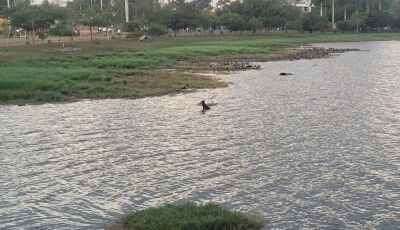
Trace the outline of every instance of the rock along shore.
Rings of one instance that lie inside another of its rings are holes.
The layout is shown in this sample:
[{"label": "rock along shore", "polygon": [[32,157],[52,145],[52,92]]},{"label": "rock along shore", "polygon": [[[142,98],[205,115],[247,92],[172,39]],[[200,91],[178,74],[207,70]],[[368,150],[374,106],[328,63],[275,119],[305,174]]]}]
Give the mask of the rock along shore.
[{"label": "rock along shore", "polygon": [[299,48],[287,50],[276,56],[266,57],[250,58],[246,57],[220,61],[215,63],[215,62],[210,64],[209,69],[214,72],[229,71],[247,70],[254,69],[261,69],[260,65],[253,62],[259,62],[282,61],[291,61],[303,59],[315,59],[326,58],[331,54],[338,53],[342,53],[352,51],[360,51],[360,49],[351,48],[341,49],[333,48],[311,47],[305,48]]}]

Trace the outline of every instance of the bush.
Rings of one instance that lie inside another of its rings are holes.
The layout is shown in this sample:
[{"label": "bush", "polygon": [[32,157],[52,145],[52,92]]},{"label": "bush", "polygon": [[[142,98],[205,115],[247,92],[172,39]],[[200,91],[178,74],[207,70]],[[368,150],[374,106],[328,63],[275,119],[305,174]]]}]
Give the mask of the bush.
[{"label": "bush", "polygon": [[158,230],[168,230],[172,229],[181,230],[207,230],[211,229],[226,230],[257,230],[262,228],[263,224],[259,219],[251,218],[239,213],[230,211],[213,204],[209,204],[201,206],[190,203],[184,203],[186,204],[174,205],[167,205],[156,208],[150,208],[143,211],[139,211],[128,215],[124,217],[117,223],[108,227],[109,230],[124,229],[132,230],[135,229]]},{"label": "bush", "polygon": [[274,16],[266,18],[264,24],[267,28],[278,29],[282,29],[284,28],[286,23],[286,19],[279,16]]},{"label": "bush", "polygon": [[366,30],[366,26],[367,27],[365,22],[367,17],[367,13],[361,13],[355,14],[355,13],[351,16],[350,20],[350,24],[351,23],[357,32],[357,30],[360,31],[360,30],[362,31]]},{"label": "bush", "polygon": [[135,21],[131,21],[131,22],[124,24],[124,30],[128,32],[136,32],[141,30],[141,24],[139,22]]},{"label": "bush", "polygon": [[395,28],[400,29],[400,17],[398,17],[395,21],[394,26]]},{"label": "bush", "polygon": [[248,29],[254,33],[258,31],[256,30],[260,30],[264,28],[263,24],[261,20],[257,18],[252,18],[248,23]]},{"label": "bush", "polygon": [[303,29],[312,33],[315,31],[319,31],[324,32],[328,27],[329,23],[327,19],[318,15],[310,13],[309,13],[305,15],[303,21]]},{"label": "bush", "polygon": [[355,26],[351,22],[346,20],[347,21],[341,21],[337,22],[337,28],[342,31],[344,32],[345,31],[353,31],[355,30]]},{"label": "bush", "polygon": [[366,25],[370,27],[371,29],[375,29],[379,30],[387,26],[392,26],[395,22],[395,18],[391,13],[383,11],[373,11],[368,14],[366,20]]},{"label": "bush", "polygon": [[127,38],[138,38],[146,34],[142,31],[138,31],[140,32],[134,32],[128,33]]},{"label": "bush", "polygon": [[245,20],[244,20],[242,16],[236,13],[227,13],[222,15],[217,19],[219,20],[219,24],[227,27],[229,30],[234,31],[242,31],[247,29],[247,24]]},{"label": "bush", "polygon": [[68,28],[66,24],[62,23],[57,23],[55,27],[49,30],[49,34],[52,36],[61,36],[59,37],[66,36],[72,36],[72,30]]},{"label": "bush", "polygon": [[158,24],[152,23],[154,24],[150,24],[150,25],[147,31],[148,31],[149,34],[153,36],[158,36],[163,35],[168,33],[168,28],[166,26],[159,24]]},{"label": "bush", "polygon": [[297,30],[295,31],[303,32],[303,23],[301,19],[296,20],[288,21],[286,28],[288,30]]}]

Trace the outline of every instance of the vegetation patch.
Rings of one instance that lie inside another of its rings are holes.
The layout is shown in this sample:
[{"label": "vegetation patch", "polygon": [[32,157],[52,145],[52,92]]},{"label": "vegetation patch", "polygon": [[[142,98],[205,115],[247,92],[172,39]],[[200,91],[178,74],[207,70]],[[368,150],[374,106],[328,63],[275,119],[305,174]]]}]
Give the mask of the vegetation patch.
[{"label": "vegetation patch", "polygon": [[[193,37],[187,38],[166,38],[146,43],[141,43],[135,40],[124,41],[120,40],[106,41],[100,46],[90,43],[75,43],[77,50],[72,52],[61,52],[58,46],[54,44],[47,44],[23,47],[10,47],[8,51],[0,54],[0,103],[11,103],[16,104],[75,101],[84,98],[140,98],[150,96],[157,96],[182,92],[192,92],[198,89],[223,87],[228,85],[218,78],[196,74],[211,70],[210,63],[228,60],[271,60],[271,56],[282,56],[284,48],[319,42],[358,41],[377,40],[391,40],[400,38],[398,33],[373,33],[369,34],[284,34],[264,36]],[[190,90],[182,88],[189,83]]]},{"label": "vegetation patch", "polygon": [[131,230],[203,230],[257,230],[262,228],[263,222],[257,218],[248,216],[240,213],[227,210],[215,204],[198,205],[191,203],[187,203],[183,204],[174,205],[170,204],[156,208],[151,208],[141,211],[131,213],[123,217],[116,223],[107,227],[108,230],[118,230],[122,229]]}]

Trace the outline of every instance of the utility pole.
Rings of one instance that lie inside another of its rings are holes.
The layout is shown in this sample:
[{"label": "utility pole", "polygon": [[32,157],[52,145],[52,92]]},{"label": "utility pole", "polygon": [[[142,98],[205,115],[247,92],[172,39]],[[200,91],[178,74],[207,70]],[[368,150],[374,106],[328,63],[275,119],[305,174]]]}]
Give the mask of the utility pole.
[{"label": "utility pole", "polygon": [[125,19],[126,23],[129,23],[129,5],[128,0],[125,0]]},{"label": "utility pole", "polygon": [[153,0],[153,16],[155,16],[156,8],[156,0]]},{"label": "utility pole", "polygon": [[134,10],[133,15],[136,20],[137,14],[137,7],[136,0],[133,0],[133,6]]},{"label": "utility pole", "polygon": [[334,31],[335,27],[335,0],[332,0],[332,31]]},{"label": "utility pole", "polygon": [[320,7],[320,15],[322,18],[323,14],[323,4],[321,0]]},{"label": "utility pole", "polygon": [[102,12],[103,6],[103,2],[104,1],[100,0],[100,8]]}]

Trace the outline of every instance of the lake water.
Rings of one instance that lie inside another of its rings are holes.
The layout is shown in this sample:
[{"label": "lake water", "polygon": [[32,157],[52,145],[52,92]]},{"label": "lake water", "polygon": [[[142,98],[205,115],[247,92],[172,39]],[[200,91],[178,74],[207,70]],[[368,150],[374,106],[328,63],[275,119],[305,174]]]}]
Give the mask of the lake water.
[{"label": "lake water", "polygon": [[[0,229],[101,229],[124,212],[175,201],[218,202],[228,208],[262,216],[266,221],[266,228],[318,228],[322,229],[363,228],[398,229],[400,222],[400,41],[383,42],[335,43],[322,46],[338,48],[359,48],[367,51],[343,53],[327,59],[263,63],[260,71],[239,72],[222,77],[233,83],[231,87],[188,94],[132,100],[109,100],[81,101],[76,103],[17,106],[0,106]],[[203,115],[196,104],[201,100],[213,98],[220,103]],[[279,76],[278,72],[292,72],[293,76]]]}]

